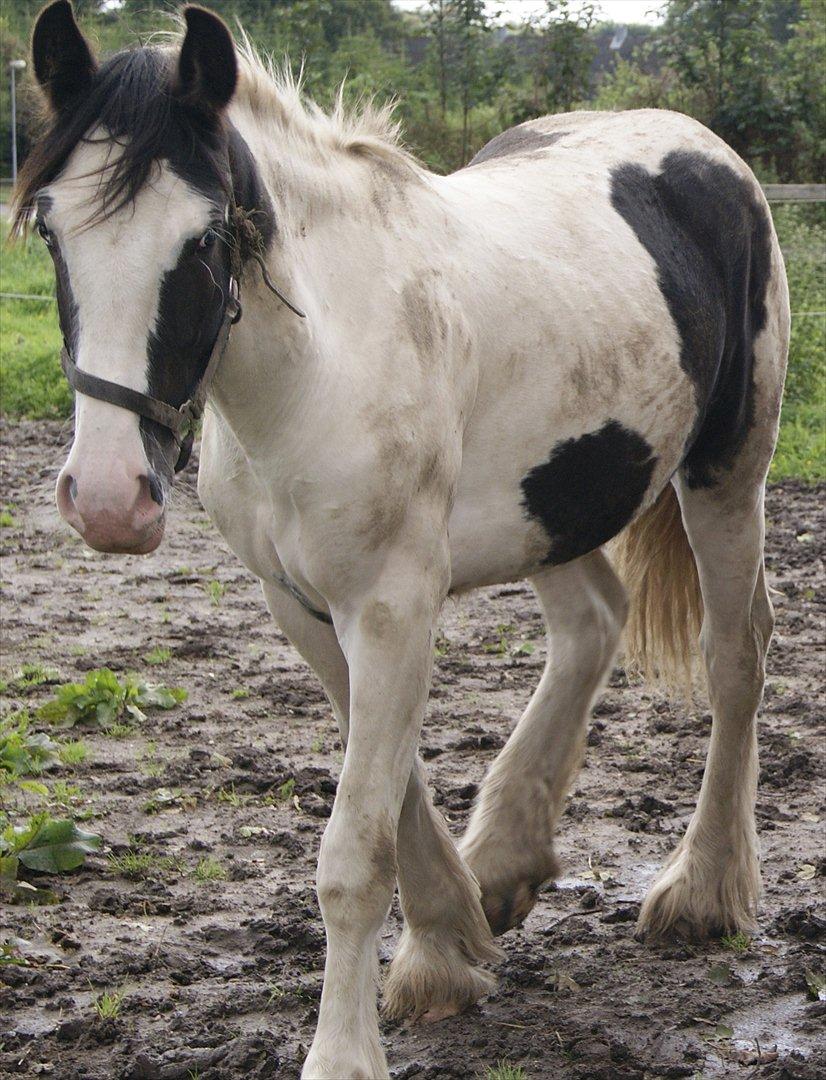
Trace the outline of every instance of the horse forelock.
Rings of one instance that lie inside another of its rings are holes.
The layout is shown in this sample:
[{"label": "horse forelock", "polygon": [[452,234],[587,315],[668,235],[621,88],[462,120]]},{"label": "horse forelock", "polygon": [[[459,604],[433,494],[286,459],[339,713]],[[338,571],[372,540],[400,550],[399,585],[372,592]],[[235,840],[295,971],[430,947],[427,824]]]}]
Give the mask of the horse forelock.
[{"label": "horse forelock", "polygon": [[228,191],[230,182],[226,151],[226,134],[222,123],[208,120],[178,100],[173,93],[177,52],[169,47],[148,46],[121,51],[102,63],[85,95],[69,109],[60,110],[50,117],[42,137],[35,143],[20,172],[14,203],[14,232],[19,234],[29,225],[37,194],[60,176],[77,148],[89,141],[111,143],[112,153],[98,157],[94,201],[90,204],[89,225],[113,214],[134,201],[160,160],[168,160],[174,171],[200,192],[219,194]]},{"label": "horse forelock", "polygon": [[[166,44],[135,47],[117,53],[102,63],[82,99],[48,117],[42,136],[35,142],[20,171],[13,209],[13,229],[16,235],[27,229],[38,192],[59,177],[75,149],[95,131],[118,145],[119,152],[101,170],[97,204],[91,211],[90,224],[132,202],[150,177],[156,161],[168,159],[173,169],[197,189],[229,190],[230,177],[226,161],[226,124],[190,108],[174,94],[179,41],[171,35]],[[331,112],[326,112],[303,95],[302,75],[295,76],[287,61],[280,68],[260,56],[242,30],[238,46],[239,78],[234,101],[272,139],[273,135],[320,155],[332,166],[339,154],[372,158],[414,173],[420,166],[401,144],[400,126],[394,117],[394,103],[377,106],[371,99],[347,105],[343,83]]]}]

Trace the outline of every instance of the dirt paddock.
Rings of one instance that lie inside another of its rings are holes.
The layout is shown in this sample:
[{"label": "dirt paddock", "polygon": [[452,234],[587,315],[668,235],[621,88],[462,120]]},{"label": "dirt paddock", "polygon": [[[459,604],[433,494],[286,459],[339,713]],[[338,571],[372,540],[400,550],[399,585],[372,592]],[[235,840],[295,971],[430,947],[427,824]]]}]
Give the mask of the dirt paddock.
[{"label": "dirt paddock", "polygon": [[[119,739],[95,730],[74,731],[91,748],[87,763],[55,774],[78,785],[77,808],[92,812],[84,827],[102,834],[105,847],[77,872],[47,881],[63,899],[56,907],[0,907],[2,930],[31,942],[32,966],[0,965],[0,1076],[46,1075],[61,1080],[228,1080],[296,1076],[315,1027],[325,940],[312,883],[319,838],[329,815],[342,756],[326,701],[313,675],[272,625],[256,584],[221,543],[196,501],[193,466],[184,475],[161,550],[146,559],[93,554],[57,518],[51,493],[70,428],[43,422],[3,428],[3,502],[13,505],[14,525],[2,529],[3,675],[30,661],[56,668],[63,680],[79,680],[92,668],[134,671],[189,691],[188,701],[171,712],[151,712],[143,725]],[[476,1078],[501,1061],[521,1065],[528,1078],[611,1080],[656,1077],[826,1078],[826,1001],[816,1001],[806,981],[826,974],[823,743],[824,491],[788,483],[769,491],[768,562],[778,619],[760,725],[761,771],[757,810],[766,882],[758,934],[749,942],[650,947],[634,941],[634,921],[647,885],[686,827],[699,787],[710,720],[706,707],[678,707],[615,672],[590,725],[587,754],[561,822],[559,845],[565,877],[544,889],[525,926],[506,935],[497,991],[467,1014],[430,1026],[382,1025],[393,1077]],[[435,798],[456,834],[462,829],[478,784],[531,694],[543,663],[542,622],[528,586],[489,588],[448,606],[443,618],[433,690],[422,742]],[[104,990],[125,992],[117,1018],[98,1019],[92,1002]],[[110,858],[131,850],[152,855],[142,870],[126,877]],[[391,956],[400,927],[395,904],[380,942],[383,961]],[[45,687],[7,707],[39,705],[53,690]],[[144,658],[155,649],[169,649],[169,661],[151,667]]]}]

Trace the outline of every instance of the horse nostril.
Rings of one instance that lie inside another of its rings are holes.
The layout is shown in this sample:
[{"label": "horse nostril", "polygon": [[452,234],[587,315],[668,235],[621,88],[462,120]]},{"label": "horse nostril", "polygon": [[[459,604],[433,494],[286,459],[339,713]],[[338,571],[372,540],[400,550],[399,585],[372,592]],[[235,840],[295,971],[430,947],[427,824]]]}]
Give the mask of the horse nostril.
[{"label": "horse nostril", "polygon": [[148,475],[148,484],[150,496],[154,502],[161,506],[164,504],[164,496],[162,484],[157,475],[154,471],[150,471]]},{"label": "horse nostril", "polygon": [[58,499],[61,500],[68,506],[74,507],[77,499],[77,483],[75,479],[71,474],[64,473],[59,477],[57,488]]}]

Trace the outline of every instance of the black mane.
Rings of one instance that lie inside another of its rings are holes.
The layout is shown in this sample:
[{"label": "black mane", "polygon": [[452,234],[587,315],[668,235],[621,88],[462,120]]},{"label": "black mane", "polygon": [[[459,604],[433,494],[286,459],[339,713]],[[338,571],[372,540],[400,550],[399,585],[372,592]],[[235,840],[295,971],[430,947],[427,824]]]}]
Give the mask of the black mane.
[{"label": "black mane", "polygon": [[154,47],[140,47],[119,52],[104,62],[93,77],[90,88],[52,115],[44,135],[33,147],[20,172],[15,200],[14,232],[25,230],[37,192],[59,175],[75,148],[97,128],[104,129],[106,136],[122,144],[124,150],[115,162],[101,169],[100,203],[90,216],[90,222],[109,216],[135,199],[158,159],[169,159],[178,173],[203,189],[227,192],[229,187],[225,134],[221,123],[186,104],[175,95],[175,51]]}]

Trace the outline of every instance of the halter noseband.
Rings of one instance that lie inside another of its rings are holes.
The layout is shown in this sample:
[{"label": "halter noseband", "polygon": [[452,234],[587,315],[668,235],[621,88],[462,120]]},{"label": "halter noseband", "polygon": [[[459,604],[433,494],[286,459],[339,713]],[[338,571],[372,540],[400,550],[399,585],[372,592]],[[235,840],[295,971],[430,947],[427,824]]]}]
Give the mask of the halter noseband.
[{"label": "halter noseband", "polygon": [[230,216],[235,230],[230,253],[231,271],[227,298],[221,323],[205,368],[190,397],[178,408],[153,397],[79,369],[65,339],[61,354],[62,368],[70,385],[75,391],[130,411],[156,423],[170,431],[179,450],[173,472],[179,472],[187,465],[191,452],[196,424],[203,414],[207,395],[227,346],[231,327],[241,319],[242,311],[239,296],[239,283],[242,267],[242,246],[246,246],[261,268],[265,284],[291,310],[302,319],[306,316],[274,286],[269,278],[258,242],[250,243],[254,229],[250,221],[251,214],[238,207],[233,196],[230,201]]},{"label": "halter noseband", "polygon": [[236,277],[230,276],[229,298],[225,306],[223,318],[205,369],[192,394],[180,407],[176,408],[165,402],[122,385],[99,377],[79,369],[65,341],[61,353],[62,368],[71,387],[78,392],[128,410],[161,425],[171,432],[179,451],[174,470],[177,474],[188,463],[193,443],[195,425],[203,414],[206,397],[214,375],[226,349],[231,328],[240,318],[242,313]]}]

